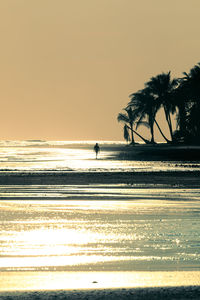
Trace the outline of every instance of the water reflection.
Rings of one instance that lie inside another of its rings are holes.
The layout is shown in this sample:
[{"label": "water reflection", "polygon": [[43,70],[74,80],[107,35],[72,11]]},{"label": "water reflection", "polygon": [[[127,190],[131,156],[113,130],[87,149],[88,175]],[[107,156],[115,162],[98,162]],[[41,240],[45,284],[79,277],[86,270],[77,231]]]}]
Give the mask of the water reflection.
[{"label": "water reflection", "polygon": [[[52,203],[46,200],[104,200],[110,200],[114,201],[119,200],[146,200],[150,199],[161,200],[199,200],[200,193],[200,189],[196,188],[194,189],[170,188],[162,189],[158,184],[157,188],[151,188],[145,189],[143,185],[137,187],[130,185],[122,184],[108,185],[95,184],[87,186],[88,185],[10,185],[0,185],[0,200],[41,200],[45,199],[47,203]],[[104,203],[99,201],[101,207],[105,208]],[[106,207],[109,207],[109,203],[110,202],[106,203]]]},{"label": "water reflection", "polygon": [[156,200],[153,196],[152,200],[104,201],[0,201],[0,225],[1,229],[0,240],[0,270],[49,270],[53,271],[66,270],[96,270],[101,271],[105,270],[114,271],[157,270],[194,270],[200,267],[199,237],[200,219],[200,201],[181,201]]},{"label": "water reflection", "polygon": [[111,143],[102,142],[102,145],[98,160],[95,159],[95,154],[93,150],[94,143],[92,142],[79,143],[59,142],[29,142],[24,141],[6,142],[0,141],[0,153],[1,171],[5,170],[14,171],[61,171],[65,172],[76,171],[114,171],[145,171],[168,170],[195,170],[200,169],[200,163],[191,164],[190,162],[181,162],[141,161],[133,161],[127,158],[123,160],[119,159],[119,153],[124,147],[123,143]]}]

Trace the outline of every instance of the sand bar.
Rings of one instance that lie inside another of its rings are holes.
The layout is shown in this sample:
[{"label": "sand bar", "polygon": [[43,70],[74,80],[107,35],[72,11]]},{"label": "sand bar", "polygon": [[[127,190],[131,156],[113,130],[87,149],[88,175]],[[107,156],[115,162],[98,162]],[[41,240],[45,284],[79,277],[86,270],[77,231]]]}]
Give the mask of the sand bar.
[{"label": "sand bar", "polygon": [[23,299],[43,299],[47,300],[56,299],[143,299],[199,299],[200,295],[200,272],[196,271],[192,272],[186,272],[66,272],[8,272],[2,273],[2,279],[0,295],[0,300]]},{"label": "sand bar", "polygon": [[200,300],[200,287],[196,286],[188,286],[186,287],[167,287],[151,288],[147,288],[125,289],[127,288],[119,289],[102,289],[80,290],[76,290],[66,291],[62,290],[58,291],[45,291],[23,292],[14,292],[0,293],[0,300],[24,300],[28,299],[47,300],[65,300],[63,299],[72,300],[91,300],[89,299],[96,300],[114,300],[118,299],[122,300],[129,299],[145,300],[149,299],[154,300],[159,300],[163,299],[168,300],[189,300]]},{"label": "sand bar", "polygon": [[152,185],[163,185],[163,187],[170,186],[190,187],[194,188],[196,187],[200,187],[200,171],[162,171],[156,172],[157,171],[153,172],[37,172],[33,173],[27,172],[4,172],[0,173],[0,185],[48,185],[75,185],[79,184],[83,185],[92,184],[118,184],[141,185],[145,186]]}]

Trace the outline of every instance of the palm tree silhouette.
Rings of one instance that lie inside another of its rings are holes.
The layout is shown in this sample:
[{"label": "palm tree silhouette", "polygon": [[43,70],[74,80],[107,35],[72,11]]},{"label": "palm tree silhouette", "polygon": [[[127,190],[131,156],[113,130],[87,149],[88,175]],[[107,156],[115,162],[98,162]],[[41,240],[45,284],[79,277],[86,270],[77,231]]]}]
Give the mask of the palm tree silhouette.
[{"label": "palm tree silhouette", "polygon": [[157,111],[155,104],[154,98],[148,93],[148,89],[144,89],[130,95],[131,100],[128,105],[128,106],[132,107],[135,112],[137,116],[139,116],[137,123],[136,130],[138,126],[143,125],[149,128],[150,128],[151,136],[151,143],[155,143],[154,136],[154,127],[156,111]]},{"label": "palm tree silhouette", "polygon": [[185,141],[188,134],[187,131],[187,122],[188,102],[186,89],[188,89],[185,86],[185,80],[182,78],[180,78],[179,81],[179,85],[174,92],[173,95],[174,102],[178,110],[176,118],[177,123],[177,127],[176,136],[177,141]]},{"label": "palm tree silhouette", "polygon": [[[138,136],[146,143],[155,143],[154,132],[154,126],[156,125],[159,131],[167,143],[172,142],[179,142],[196,143],[200,144],[200,67],[200,63],[197,63],[188,73],[184,72],[184,77],[177,79],[171,79],[171,73],[162,73],[152,78],[144,84],[144,89],[130,95],[130,101],[125,109],[125,113],[120,113],[118,116],[118,121],[124,123],[124,138],[134,144],[134,134]],[[168,139],[163,132],[156,119],[157,113],[162,108],[163,108],[166,121],[168,125],[171,140]],[[140,135],[137,130],[140,125],[146,126],[150,129],[151,137],[151,141],[147,140]],[[172,115],[176,113],[176,122],[177,128],[176,132],[173,131],[172,122]],[[129,132],[131,132],[131,140],[130,137]],[[135,124],[135,129],[133,128]]]},{"label": "palm tree silhouette", "polygon": [[124,138],[128,143],[130,141],[130,137],[129,130],[126,124],[125,124],[123,129],[124,133]]},{"label": "palm tree silhouette", "polygon": [[190,71],[189,73],[183,72],[184,76],[181,81],[180,88],[184,91],[183,104],[185,111],[185,120],[181,121],[184,123],[186,134],[186,139],[189,139],[188,138],[195,142],[200,143],[200,88],[200,63],[199,63],[193,67]]},{"label": "palm tree silhouette", "polygon": [[[134,114],[132,109],[130,108],[124,109],[125,111],[125,113],[119,113],[118,115],[118,119],[117,117],[118,122],[123,122],[125,123],[124,128],[124,138],[126,135],[128,136],[127,134],[128,132],[128,127],[130,127],[131,133],[131,144],[134,144],[135,142],[133,132],[133,126],[137,116],[135,115],[137,114]],[[128,124],[129,126],[126,125]],[[128,141],[126,138],[125,139]]]},{"label": "palm tree silhouette", "polygon": [[129,139],[129,137],[128,128],[131,132],[131,144],[135,144],[134,134],[135,134],[142,139],[145,143],[149,143],[149,141],[140,135],[137,131],[133,129],[135,123],[138,117],[137,112],[132,109],[131,107],[128,107],[124,109],[125,111],[125,113],[119,113],[117,118],[118,122],[122,122],[125,123],[124,128],[124,138],[128,141]]},{"label": "palm tree silhouette", "polygon": [[133,107],[134,110],[136,110],[139,117],[137,124],[140,125],[144,125],[150,128],[151,136],[151,143],[155,143],[154,134],[154,123],[155,123],[160,133],[165,140],[165,141],[169,143],[170,142],[164,134],[159,125],[156,119],[156,115],[159,109],[159,104],[151,93],[149,89],[147,88],[144,89],[130,95],[131,100],[128,105],[129,106]]},{"label": "palm tree silhouette", "polygon": [[168,125],[171,138],[172,142],[173,140],[173,131],[172,127],[171,114],[174,114],[176,111],[176,106],[173,100],[173,93],[175,89],[178,84],[178,80],[176,79],[171,80],[171,76],[170,72],[166,73],[163,73],[151,78],[145,85],[149,92],[154,98],[155,102],[156,111],[162,107],[163,107],[165,115],[166,120]]}]

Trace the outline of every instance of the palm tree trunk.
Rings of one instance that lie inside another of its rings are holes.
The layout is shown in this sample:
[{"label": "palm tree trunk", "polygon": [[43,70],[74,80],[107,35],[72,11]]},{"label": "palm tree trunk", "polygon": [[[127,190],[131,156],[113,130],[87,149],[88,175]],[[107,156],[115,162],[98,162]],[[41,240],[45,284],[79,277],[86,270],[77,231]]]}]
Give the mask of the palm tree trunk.
[{"label": "palm tree trunk", "polygon": [[173,141],[173,132],[172,127],[171,116],[169,112],[168,116],[169,128],[172,141]]},{"label": "palm tree trunk", "polygon": [[179,129],[181,133],[184,138],[186,137],[186,109],[185,105],[181,103],[182,104],[178,105],[179,115]]},{"label": "palm tree trunk", "polygon": [[130,140],[129,131],[126,124],[124,126],[124,138],[127,142],[127,144]]},{"label": "palm tree trunk", "polygon": [[173,140],[173,135],[171,122],[170,113],[169,114],[164,106],[165,117],[168,125],[171,138],[172,142]]},{"label": "palm tree trunk", "polygon": [[154,136],[154,119],[152,115],[150,116],[149,117],[149,122],[148,122],[150,127],[151,137],[151,143],[154,144],[155,143]]},{"label": "palm tree trunk", "polygon": [[151,134],[151,143],[155,143],[154,136],[153,124],[152,123],[150,128]]},{"label": "palm tree trunk", "polygon": [[135,131],[136,130],[130,129],[132,128],[127,125],[128,128],[139,137],[147,144],[151,143],[150,142],[150,141],[141,136],[140,134]]},{"label": "palm tree trunk", "polygon": [[164,138],[167,143],[171,142],[166,138],[161,129],[157,121],[156,120],[155,118],[154,120],[156,125],[163,138]]},{"label": "palm tree trunk", "polygon": [[135,144],[135,142],[133,132],[133,124],[130,124],[131,132],[131,144]]}]

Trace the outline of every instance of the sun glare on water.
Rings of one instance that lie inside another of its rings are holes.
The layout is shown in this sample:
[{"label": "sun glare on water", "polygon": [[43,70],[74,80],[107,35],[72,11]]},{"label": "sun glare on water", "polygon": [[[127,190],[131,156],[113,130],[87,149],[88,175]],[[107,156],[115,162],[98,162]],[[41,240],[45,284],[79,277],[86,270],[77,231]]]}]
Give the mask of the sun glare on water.
[{"label": "sun glare on water", "polygon": [[[121,287],[200,284],[200,273],[196,271],[199,266],[200,256],[198,247],[199,239],[199,217],[200,205],[198,200],[199,194],[199,189],[194,190],[174,189],[164,190],[151,189],[151,194],[145,189],[120,186],[108,187],[99,185],[83,187],[59,186],[50,187],[32,186],[20,186],[20,193],[54,193],[83,193],[84,197],[102,195],[105,200],[39,200],[0,200],[0,224],[1,228],[0,237],[0,267],[2,278],[0,285],[0,290],[17,289],[56,289],[104,287]],[[13,197],[13,192],[11,187],[2,186],[1,197],[7,192]],[[126,200],[117,200],[118,195],[127,195]],[[108,192],[112,197],[112,201],[107,200]],[[184,201],[179,201],[180,195]],[[137,200],[131,200],[132,196]]]}]

